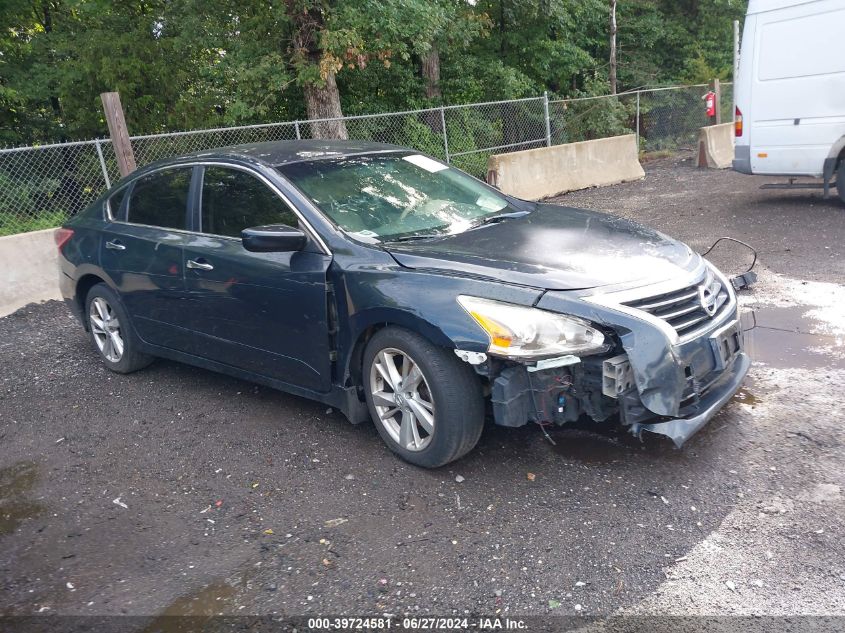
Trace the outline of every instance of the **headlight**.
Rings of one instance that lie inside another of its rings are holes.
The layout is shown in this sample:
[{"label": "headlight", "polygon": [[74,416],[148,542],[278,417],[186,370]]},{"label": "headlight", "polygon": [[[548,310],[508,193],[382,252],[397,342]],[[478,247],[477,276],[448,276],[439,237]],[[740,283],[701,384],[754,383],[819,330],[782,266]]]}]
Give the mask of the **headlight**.
[{"label": "headlight", "polygon": [[526,307],[485,299],[462,295],[457,298],[459,303],[487,333],[490,338],[489,354],[518,359],[532,360],[568,354],[584,355],[602,350],[604,346],[604,335],[580,319],[534,308]]}]

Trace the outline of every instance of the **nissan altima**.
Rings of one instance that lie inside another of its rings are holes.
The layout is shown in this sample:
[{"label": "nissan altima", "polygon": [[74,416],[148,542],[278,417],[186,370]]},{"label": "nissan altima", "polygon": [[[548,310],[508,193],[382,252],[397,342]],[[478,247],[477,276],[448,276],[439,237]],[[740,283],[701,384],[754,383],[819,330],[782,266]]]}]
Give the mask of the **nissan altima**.
[{"label": "nissan altima", "polygon": [[503,426],[566,424],[582,419],[618,421],[636,435],[647,431],[668,436],[679,446],[709,421],[738,389],[749,367],[731,283],[722,273],[686,245],[639,224],[610,215],[513,198],[434,158],[397,146],[357,142],[295,141],[228,147],[159,162],[132,173],[57,231],[62,295],[80,319],[104,365],[125,374],[146,367],[156,356],[174,359],[311,398],[340,409],[353,424],[372,419],[385,443],[406,461],[433,468],[462,457],[476,445],[486,419]]}]

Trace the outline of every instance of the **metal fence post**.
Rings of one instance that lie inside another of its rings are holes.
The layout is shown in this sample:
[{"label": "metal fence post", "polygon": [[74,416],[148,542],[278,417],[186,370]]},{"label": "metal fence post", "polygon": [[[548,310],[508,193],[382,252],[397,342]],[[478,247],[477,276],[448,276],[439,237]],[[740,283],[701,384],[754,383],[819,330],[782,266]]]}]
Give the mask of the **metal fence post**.
[{"label": "metal fence post", "polygon": [[106,185],[106,189],[110,189],[111,185],[106,163],[104,157],[102,150],[100,140],[95,140],[95,144],[96,150],[98,155],[104,178]]},{"label": "metal fence post", "polygon": [[445,154],[445,159],[448,165],[450,162],[450,158],[448,142],[448,137],[447,130],[445,122],[445,110],[441,105],[440,109],[440,113],[441,125],[443,133],[444,148]]},{"label": "metal fence post", "polygon": [[637,149],[639,152],[640,144],[640,92],[639,89],[636,93],[636,137]]},{"label": "metal fence post", "polygon": [[548,92],[544,91],[543,99],[544,111],[545,124],[546,136],[546,146],[549,147],[551,146],[551,132],[549,112],[549,105]]},{"label": "metal fence post", "polygon": [[299,121],[298,120],[294,122],[295,127],[295,131],[297,140],[301,140]]}]

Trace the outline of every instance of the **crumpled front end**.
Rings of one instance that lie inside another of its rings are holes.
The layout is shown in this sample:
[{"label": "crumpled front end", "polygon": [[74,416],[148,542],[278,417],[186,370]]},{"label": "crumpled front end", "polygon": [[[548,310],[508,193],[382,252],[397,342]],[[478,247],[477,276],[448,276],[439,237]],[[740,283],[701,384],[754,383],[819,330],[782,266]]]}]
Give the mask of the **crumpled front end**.
[{"label": "crumpled front end", "polygon": [[729,281],[703,259],[694,272],[681,279],[640,288],[594,294],[563,292],[546,292],[536,307],[583,318],[602,328],[613,345],[606,353],[579,358],[572,357],[531,364],[488,362],[487,368],[495,421],[505,426],[519,426],[528,422],[563,424],[585,416],[600,422],[616,415],[635,435],[647,431],[668,436],[679,447],[701,428],[725,405],[739,388],[751,363],[745,350],[735,293]]}]

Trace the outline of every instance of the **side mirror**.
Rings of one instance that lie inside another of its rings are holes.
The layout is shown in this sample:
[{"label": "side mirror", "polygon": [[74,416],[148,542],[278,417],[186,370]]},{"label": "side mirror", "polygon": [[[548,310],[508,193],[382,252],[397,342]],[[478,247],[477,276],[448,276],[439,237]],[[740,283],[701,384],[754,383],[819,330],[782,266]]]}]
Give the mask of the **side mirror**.
[{"label": "side mirror", "polygon": [[247,250],[253,252],[289,252],[301,250],[307,244],[307,237],[302,230],[285,225],[268,225],[248,228],[243,230],[241,234],[243,246]]}]

